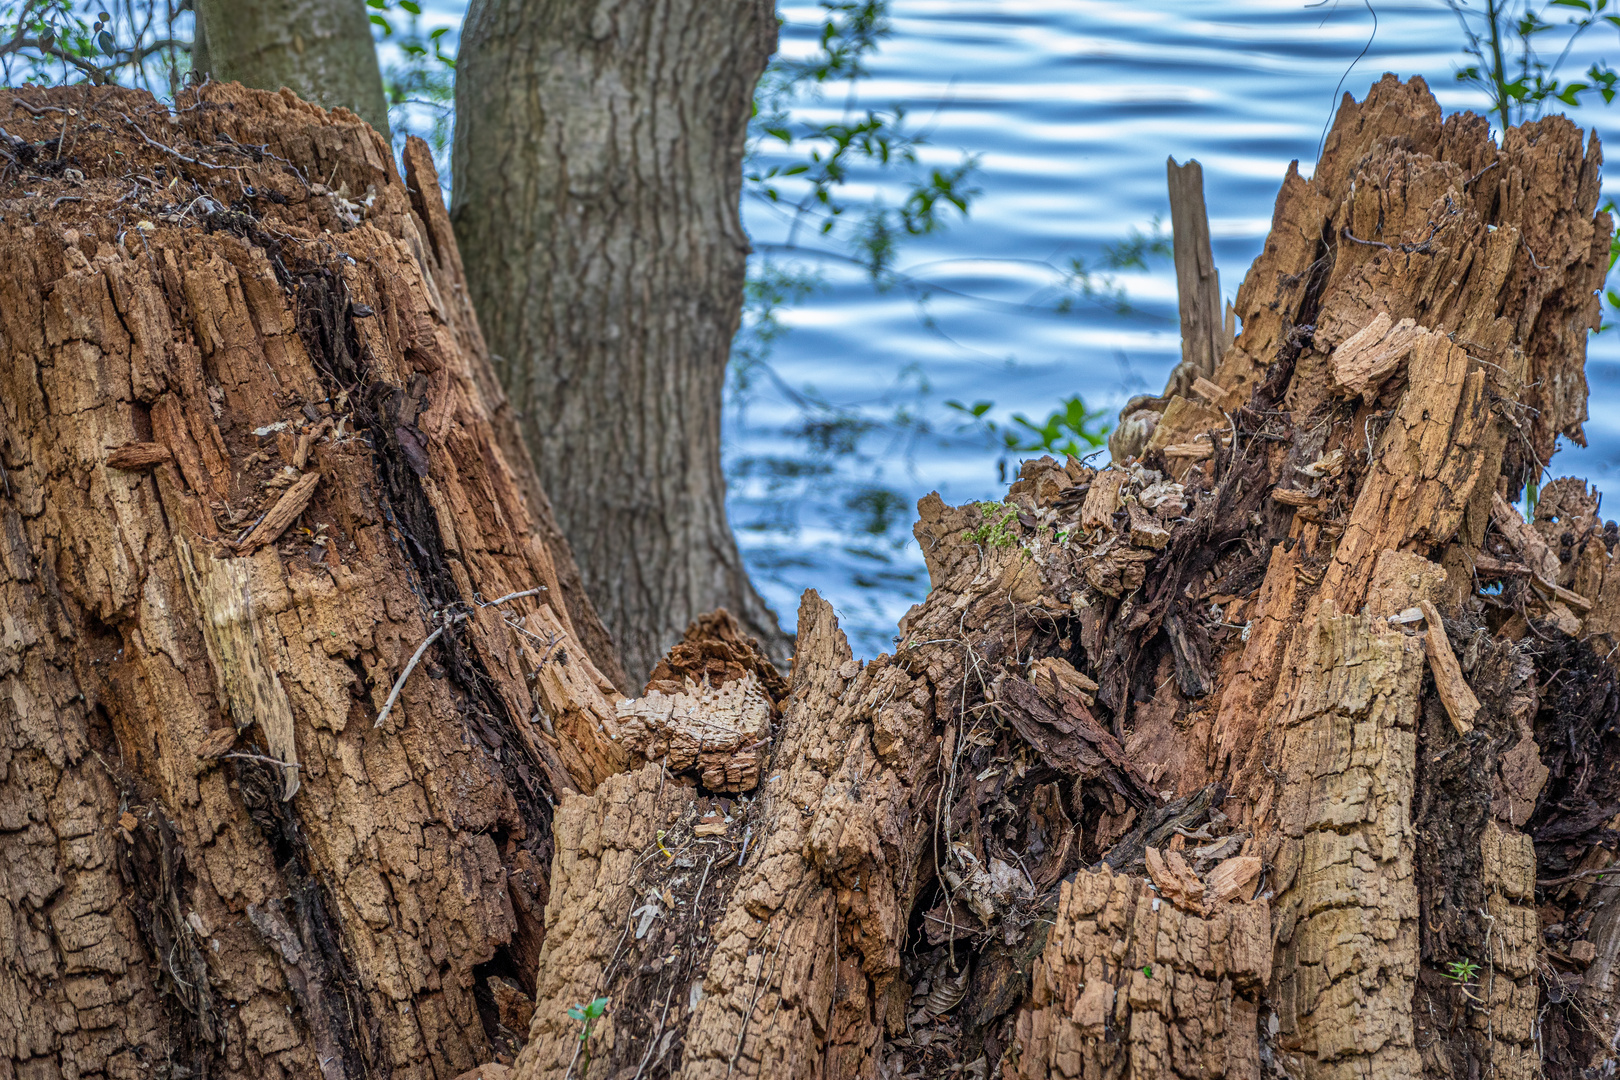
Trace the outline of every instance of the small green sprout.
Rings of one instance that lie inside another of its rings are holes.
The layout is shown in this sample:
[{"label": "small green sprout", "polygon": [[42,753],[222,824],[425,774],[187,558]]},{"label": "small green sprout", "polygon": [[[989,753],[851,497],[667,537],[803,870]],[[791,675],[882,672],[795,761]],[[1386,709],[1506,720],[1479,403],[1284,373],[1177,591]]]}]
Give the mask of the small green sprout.
[{"label": "small green sprout", "polygon": [[583,1056],[580,1071],[582,1077],[588,1075],[591,1061],[589,1042],[595,1022],[605,1014],[609,1001],[608,997],[599,997],[587,1005],[576,1004],[567,1008],[567,1015],[582,1024],[574,1057],[565,1075],[565,1080],[573,1073],[573,1065]]},{"label": "small green sprout", "polygon": [[1472,982],[1480,970],[1480,965],[1470,960],[1465,959],[1450,962],[1446,965],[1447,969],[1446,977],[1460,984],[1466,984]]},{"label": "small green sprout", "polygon": [[1149,979],[1153,979],[1153,969],[1151,964],[1143,966],[1142,971],[1145,977]]}]

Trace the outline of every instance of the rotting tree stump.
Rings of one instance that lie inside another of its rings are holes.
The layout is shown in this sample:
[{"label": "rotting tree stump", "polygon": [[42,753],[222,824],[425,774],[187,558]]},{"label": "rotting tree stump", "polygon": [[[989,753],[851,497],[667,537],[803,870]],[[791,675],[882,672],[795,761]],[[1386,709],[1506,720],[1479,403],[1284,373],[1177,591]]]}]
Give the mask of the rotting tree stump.
[{"label": "rotting tree stump", "polygon": [[[1027,462],[1003,505],[989,513],[925,498],[916,529],[933,590],[903,621],[896,653],[856,662],[824,601],[806,594],[791,684],[750,793],[704,790],[687,753],[685,774],[647,763],[561,802],[535,1013],[515,1076],[660,1077],[1352,1077],[1610,1075],[1620,1020],[1620,888],[1604,881],[1620,826],[1620,697],[1614,659],[1620,615],[1615,529],[1579,480],[1546,484],[1530,522],[1509,505],[1585,419],[1584,354],[1607,264],[1611,221],[1597,209],[1600,151],[1562,116],[1511,129],[1498,147],[1480,116],[1442,116],[1424,83],[1385,77],[1360,104],[1346,98],[1312,180],[1289,170],[1268,240],[1236,297],[1242,331],[1192,397],[1169,393],[1141,423],[1140,457],[1098,471],[1077,462]],[[568,1007],[608,996],[585,1058]]]},{"label": "rotting tree stump", "polygon": [[[827,604],[808,593],[789,687],[725,615],[699,620],[631,702],[590,661],[600,648],[488,370],[423,147],[411,145],[402,183],[376,134],[346,115],[224,85],[185,95],[176,114],[125,90],[23,91],[7,116],[0,165],[0,689],[0,1048],[7,1075],[454,1076],[467,1069],[539,1077],[1345,1077],[1607,1075],[1620,1021],[1620,889],[1607,879],[1620,823],[1620,573],[1610,572],[1619,533],[1578,480],[1546,484],[1528,522],[1510,504],[1585,418],[1584,351],[1606,265],[1611,222],[1597,211],[1599,151],[1562,117],[1509,130],[1499,148],[1478,116],[1442,118],[1426,86],[1388,78],[1341,110],[1313,179],[1285,179],[1270,238],[1237,295],[1242,330],[1213,374],[1137,416],[1140,455],[1099,471],[1077,462],[1028,462],[1001,508],[919,506],[932,592],[903,621],[895,654],[855,661]],[[586,1046],[569,1008],[609,998]]]},{"label": "rotting tree stump", "polygon": [[[591,659],[617,670],[557,534],[488,365],[426,145],[410,143],[403,180],[384,141],[355,117],[230,84],[184,92],[174,112],[144,93],[114,89],[14,90],[0,105],[0,835],[0,1077],[447,1077],[515,1048],[543,934],[555,801],[626,767],[614,734],[616,690]],[[437,631],[382,726],[373,725],[419,646]]]}]

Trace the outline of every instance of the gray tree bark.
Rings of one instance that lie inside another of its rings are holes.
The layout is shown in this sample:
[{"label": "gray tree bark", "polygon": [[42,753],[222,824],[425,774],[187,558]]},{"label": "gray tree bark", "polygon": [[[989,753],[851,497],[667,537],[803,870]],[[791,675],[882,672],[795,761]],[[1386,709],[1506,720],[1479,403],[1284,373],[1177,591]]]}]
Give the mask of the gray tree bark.
[{"label": "gray tree bark", "polygon": [[730,343],[739,323],[748,242],[739,219],[742,152],[755,84],[776,44],[776,19],[770,0],[474,0],[465,21],[458,73],[452,213],[475,307],[564,532],[573,546],[590,596],[617,641],[631,678],[639,681],[694,616],[718,606],[730,609],[776,658],[787,651],[776,620],[749,583],[725,515],[720,449],[721,397]]},{"label": "gray tree bark", "polygon": [[206,40],[206,50],[194,54],[194,63],[217,81],[238,81],[247,86],[271,90],[287,87],[304,99],[328,108],[343,106],[352,110],[390,139],[386,100],[364,0],[195,0],[199,40]]}]

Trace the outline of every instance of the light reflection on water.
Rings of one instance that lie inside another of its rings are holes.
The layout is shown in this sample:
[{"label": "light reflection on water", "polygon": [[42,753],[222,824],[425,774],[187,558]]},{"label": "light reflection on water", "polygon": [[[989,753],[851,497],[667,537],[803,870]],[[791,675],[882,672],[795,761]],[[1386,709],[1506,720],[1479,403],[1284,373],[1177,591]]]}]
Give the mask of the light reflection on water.
[{"label": "light reflection on water", "polygon": [[[1158,390],[1179,355],[1172,267],[1121,276],[1137,313],[1124,318],[1084,304],[1068,317],[1019,309],[1051,280],[1029,264],[1096,254],[1167,211],[1164,158],[1201,160],[1222,291],[1229,298],[1264,241],[1279,183],[1293,158],[1309,173],[1340,82],[1359,98],[1383,71],[1424,76],[1447,112],[1484,104],[1452,78],[1461,57],[1457,27],[1441,3],[1376,3],[1379,31],[1366,57],[1345,77],[1373,27],[1366,6],[1347,2],[1309,8],[1295,0],[892,0],[893,31],[859,88],[860,102],[903,102],[933,136],[924,164],[950,165],[965,152],[978,155],[980,196],[968,221],[906,247],[901,263],[939,286],[1001,303],[967,302],[938,291],[923,308],[903,290],[877,294],[859,271],[823,263],[823,289],[782,316],[791,331],[775,345],[772,363],[784,382],[883,420],[906,407],[914,421],[907,431],[884,425],[859,438],[853,454],[820,453],[794,434],[803,414],[766,380],[731,400],[725,427],[731,514],[749,567],[772,606],[791,624],[802,589],[814,586],[836,606],[859,655],[889,649],[895,620],[926,591],[927,576],[908,532],[916,498],[937,489],[949,503],[1001,496],[993,453],[983,441],[957,434],[944,400],[995,400],[999,417],[1018,410],[1041,418],[1071,393],[1115,409],[1133,393]],[[1583,474],[1606,491],[1620,486],[1620,331],[1591,342],[1589,449],[1561,453],[1554,472]],[[783,50],[800,55],[811,49],[820,13],[813,3],[784,3]],[[745,201],[744,218],[757,244],[781,241],[786,231],[780,215]],[[1578,73],[1597,55],[1620,56],[1615,36],[1594,32],[1566,69]],[[1620,127],[1620,111],[1591,107],[1574,116],[1608,142]],[[462,4],[449,0],[425,6],[431,25],[459,20]],[[843,111],[841,94],[805,112],[824,118]],[[856,189],[883,192],[881,176],[858,176]]]}]

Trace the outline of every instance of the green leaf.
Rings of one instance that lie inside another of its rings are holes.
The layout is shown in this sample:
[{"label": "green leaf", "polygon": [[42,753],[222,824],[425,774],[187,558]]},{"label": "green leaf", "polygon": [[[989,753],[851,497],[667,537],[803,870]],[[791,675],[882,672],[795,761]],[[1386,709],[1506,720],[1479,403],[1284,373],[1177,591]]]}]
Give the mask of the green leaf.
[{"label": "green leaf", "polygon": [[407,12],[413,15],[421,15],[421,10],[420,5],[414,0],[400,0],[400,7]]},{"label": "green leaf", "polygon": [[388,20],[382,16],[375,14],[369,16],[371,24],[382,27],[385,36],[391,36],[393,31],[391,26]]},{"label": "green leaf", "polygon": [[1589,12],[1592,12],[1592,5],[1586,0],[1549,0],[1553,6],[1561,6],[1570,7]]},{"label": "green leaf", "polygon": [[432,41],[437,41],[449,32],[450,27],[441,27],[432,31],[429,36]]}]

